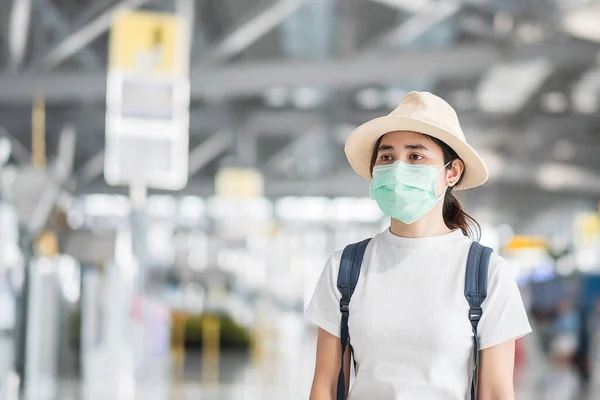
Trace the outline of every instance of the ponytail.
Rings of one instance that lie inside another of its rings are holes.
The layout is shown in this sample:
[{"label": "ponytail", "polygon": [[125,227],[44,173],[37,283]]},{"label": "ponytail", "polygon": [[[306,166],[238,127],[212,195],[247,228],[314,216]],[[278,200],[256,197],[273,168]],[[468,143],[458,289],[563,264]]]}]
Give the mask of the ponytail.
[{"label": "ponytail", "polygon": [[481,228],[477,221],[463,210],[462,205],[452,192],[451,186],[447,191],[444,199],[443,212],[443,218],[446,225],[452,230],[461,229],[464,235],[470,237],[472,240],[479,241],[481,236]]}]

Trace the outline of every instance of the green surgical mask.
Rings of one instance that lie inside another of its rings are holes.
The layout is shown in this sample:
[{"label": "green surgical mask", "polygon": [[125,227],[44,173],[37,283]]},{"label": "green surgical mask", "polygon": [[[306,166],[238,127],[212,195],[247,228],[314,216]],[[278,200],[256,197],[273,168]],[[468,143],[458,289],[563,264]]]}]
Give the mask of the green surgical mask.
[{"label": "green surgical mask", "polygon": [[429,166],[407,164],[397,160],[392,164],[373,167],[373,178],[370,185],[370,197],[375,200],[382,211],[387,215],[406,224],[411,224],[431,211],[436,204],[444,197],[445,191],[438,197],[436,193],[436,182],[439,171],[445,168],[449,163],[439,169]]}]

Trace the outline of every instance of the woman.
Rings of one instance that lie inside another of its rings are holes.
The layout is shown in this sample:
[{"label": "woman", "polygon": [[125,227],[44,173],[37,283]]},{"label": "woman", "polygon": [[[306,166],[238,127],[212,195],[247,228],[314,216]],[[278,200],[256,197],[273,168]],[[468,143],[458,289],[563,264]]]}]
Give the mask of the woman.
[{"label": "woman", "polygon": [[[431,93],[410,92],[392,114],[365,123],[349,137],[345,149],[348,160],[358,174],[371,181],[370,195],[391,219],[391,227],[371,240],[365,254],[357,286],[350,304],[349,329],[351,348],[356,364],[356,375],[348,400],[375,400],[466,399],[470,398],[473,344],[472,328],[467,316],[469,307],[463,293],[467,255],[479,225],[463,211],[452,191],[473,188],[486,182],[488,173],[480,157],[465,141],[456,113],[448,103]],[[489,262],[488,295],[482,306],[483,314],[478,329],[480,345],[478,400],[514,400],[513,379],[515,340],[532,332],[515,279],[515,271],[501,258],[494,254]],[[341,252],[337,252],[328,260],[306,313],[307,319],[319,327],[316,366],[310,400],[335,400],[341,362],[339,293],[336,284]],[[345,382],[349,382],[350,352],[346,350],[344,364]]]}]

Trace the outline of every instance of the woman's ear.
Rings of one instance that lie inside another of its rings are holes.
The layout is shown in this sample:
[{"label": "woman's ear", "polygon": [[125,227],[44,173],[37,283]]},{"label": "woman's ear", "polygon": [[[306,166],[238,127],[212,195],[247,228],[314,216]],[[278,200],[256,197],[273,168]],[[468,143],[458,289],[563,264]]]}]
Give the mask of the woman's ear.
[{"label": "woman's ear", "polygon": [[447,170],[446,182],[446,186],[453,187],[459,182],[462,175],[464,171],[464,163],[460,159],[456,159],[451,163],[451,168]]}]

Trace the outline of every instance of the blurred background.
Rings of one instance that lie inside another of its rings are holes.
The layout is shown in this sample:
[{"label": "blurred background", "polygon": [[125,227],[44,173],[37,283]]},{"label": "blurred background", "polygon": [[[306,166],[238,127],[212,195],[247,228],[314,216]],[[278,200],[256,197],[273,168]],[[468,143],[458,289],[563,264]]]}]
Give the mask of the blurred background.
[{"label": "blurred background", "polygon": [[328,256],[349,243],[375,235],[390,223],[368,197],[368,185],[349,168],[343,153],[343,142],[359,123],[389,113],[409,90],[427,90],[444,97],[457,109],[469,142],[480,151],[491,172],[490,182],[460,198],[484,228],[482,241],[519,266],[519,283],[535,332],[517,343],[516,382],[518,399],[598,399],[600,394],[600,1],[588,0],[4,0],[0,10],[0,399],[307,399],[314,369],[316,329],[305,324],[302,313]]}]

